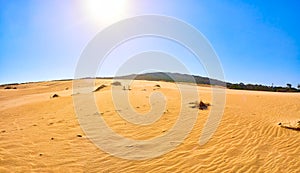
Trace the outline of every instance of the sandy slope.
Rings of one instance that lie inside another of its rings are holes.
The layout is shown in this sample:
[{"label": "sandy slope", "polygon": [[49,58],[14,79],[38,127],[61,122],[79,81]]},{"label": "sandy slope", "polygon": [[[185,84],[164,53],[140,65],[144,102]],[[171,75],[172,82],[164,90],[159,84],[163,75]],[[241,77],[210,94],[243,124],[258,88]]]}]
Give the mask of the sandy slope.
[{"label": "sandy slope", "polygon": [[[192,131],[184,141],[172,151],[157,158],[142,161],[121,159],[110,155],[96,147],[85,135],[79,125],[75,114],[72,96],[72,81],[53,81],[18,85],[16,90],[6,90],[0,87],[0,172],[69,172],[212,172],[300,172],[300,132],[278,127],[278,122],[294,122],[300,119],[300,94],[260,92],[249,91],[227,90],[225,112],[222,120],[212,139],[206,144],[202,146],[197,144],[203,127],[208,115],[209,110],[199,112],[198,119]],[[180,96],[175,84],[162,82],[136,81],[129,92],[129,99],[132,106],[138,113],[146,113],[150,111],[149,97],[153,91],[158,91],[164,94],[166,100],[166,109],[162,117],[152,125],[140,126],[125,121],[117,114],[118,110],[113,105],[111,94],[110,80],[98,80],[97,85],[105,84],[109,85],[95,94],[100,113],[107,125],[117,133],[129,138],[140,140],[145,140],[164,135],[176,123],[180,105]],[[211,102],[210,87],[198,87],[201,99],[207,102]],[[61,96],[57,98],[49,98],[54,92]],[[154,90],[156,84],[162,85],[160,89]],[[156,100],[157,104],[161,100]]]}]

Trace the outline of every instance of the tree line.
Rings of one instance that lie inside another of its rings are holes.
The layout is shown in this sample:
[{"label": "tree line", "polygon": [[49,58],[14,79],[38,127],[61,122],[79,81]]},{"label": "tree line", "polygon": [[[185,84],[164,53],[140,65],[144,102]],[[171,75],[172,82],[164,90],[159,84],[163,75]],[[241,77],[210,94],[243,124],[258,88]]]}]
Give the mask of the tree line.
[{"label": "tree line", "polygon": [[228,83],[226,84],[227,88],[232,89],[248,90],[265,91],[282,92],[300,92],[300,84],[298,84],[297,88],[292,87],[292,85],[288,83],[287,82],[286,87],[278,86],[269,86],[257,84],[246,84],[242,83],[236,84]]},{"label": "tree line", "polygon": [[215,85],[229,88],[230,89],[250,90],[263,91],[284,92],[300,92],[300,84],[298,84],[297,89],[291,86],[293,85],[289,84],[289,83],[285,86],[287,87],[277,86],[269,86],[258,84],[254,84],[234,83],[224,82],[222,81],[205,77],[194,75],[176,73],[164,72],[152,72],[154,73],[134,74],[125,76],[121,76],[115,77],[116,79],[120,78],[121,79],[127,79],[144,80],[157,81],[178,82],[183,82],[200,84]]}]

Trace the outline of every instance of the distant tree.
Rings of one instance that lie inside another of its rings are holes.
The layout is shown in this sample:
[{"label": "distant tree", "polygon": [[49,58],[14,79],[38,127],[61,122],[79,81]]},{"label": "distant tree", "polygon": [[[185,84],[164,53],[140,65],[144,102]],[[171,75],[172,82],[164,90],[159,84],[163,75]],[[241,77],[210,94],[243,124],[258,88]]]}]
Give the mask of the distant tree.
[{"label": "distant tree", "polygon": [[286,85],[288,86],[286,87],[290,89],[292,86],[291,84],[287,83]]},{"label": "distant tree", "polygon": [[300,84],[298,84],[297,88],[300,90]]}]

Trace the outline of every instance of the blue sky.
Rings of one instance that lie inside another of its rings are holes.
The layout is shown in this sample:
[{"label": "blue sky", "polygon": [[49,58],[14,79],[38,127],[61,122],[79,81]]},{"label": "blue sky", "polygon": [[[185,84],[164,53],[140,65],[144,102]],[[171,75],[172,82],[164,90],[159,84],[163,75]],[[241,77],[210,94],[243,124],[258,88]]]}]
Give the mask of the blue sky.
[{"label": "blue sky", "polygon": [[[287,82],[295,86],[300,82],[300,24],[299,19],[300,1],[286,1],[226,0],[188,1],[170,0],[127,0],[124,15],[119,19],[145,14],[156,14],[176,17],[192,25],[205,35],[217,53],[222,64],[226,81],[233,82],[256,83],[270,85],[272,84],[285,86]],[[101,19],[97,22],[91,20],[91,16],[83,9],[85,1],[62,0],[44,1],[32,0],[24,1],[0,0],[0,83],[27,82],[69,78],[73,78],[77,62],[83,50],[90,40],[108,24],[100,23]],[[185,53],[179,53],[180,58],[194,74],[206,75],[202,68],[194,65],[193,61],[186,57],[182,57]],[[144,49],[155,43],[148,43],[144,42]],[[166,44],[162,49],[171,51]],[[116,66],[117,59],[113,60],[112,66]],[[104,75],[112,75],[107,71]]]}]

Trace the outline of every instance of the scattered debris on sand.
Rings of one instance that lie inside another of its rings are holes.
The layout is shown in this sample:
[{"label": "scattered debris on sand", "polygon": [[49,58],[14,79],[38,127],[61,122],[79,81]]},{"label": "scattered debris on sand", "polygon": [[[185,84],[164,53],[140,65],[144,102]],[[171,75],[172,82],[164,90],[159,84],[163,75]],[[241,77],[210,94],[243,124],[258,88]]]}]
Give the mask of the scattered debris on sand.
[{"label": "scattered debris on sand", "polygon": [[193,105],[189,107],[193,108],[197,108],[198,106],[198,102],[196,101],[195,102],[191,102],[188,104]]},{"label": "scattered debris on sand", "polygon": [[283,128],[289,129],[297,131],[300,131],[300,120],[295,123],[283,123],[279,122],[278,125]]},{"label": "scattered debris on sand", "polygon": [[123,89],[124,90],[129,90],[130,91],[131,90],[130,85],[127,85],[127,89],[125,85],[124,84]]},{"label": "scattered debris on sand", "polygon": [[106,87],[106,85],[102,85],[98,87],[92,92],[96,92],[99,91],[104,88]]}]

